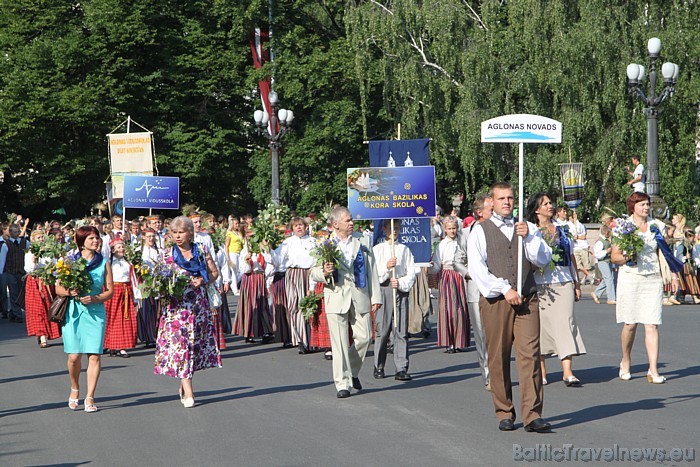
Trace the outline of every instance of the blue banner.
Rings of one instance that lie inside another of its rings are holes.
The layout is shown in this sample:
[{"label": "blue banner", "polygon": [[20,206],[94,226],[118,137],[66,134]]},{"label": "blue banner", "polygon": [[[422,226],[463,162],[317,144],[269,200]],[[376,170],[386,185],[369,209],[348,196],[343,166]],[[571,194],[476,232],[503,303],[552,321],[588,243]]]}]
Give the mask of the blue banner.
[{"label": "blue banner", "polygon": [[164,177],[150,176],[130,175],[124,177],[124,208],[170,209],[179,209],[179,177]]},{"label": "blue banner", "polygon": [[[394,166],[398,167],[409,166],[425,166],[430,165],[429,156],[429,139],[408,140],[369,141],[370,167],[381,167]],[[430,219],[424,218],[412,218],[408,219],[401,219],[401,226],[399,241],[407,246],[411,251],[416,263],[429,263],[431,259],[431,231]],[[383,237],[381,221],[375,221],[374,226],[374,244],[378,243]]]},{"label": "blue banner", "polygon": [[352,168],[347,169],[348,193],[348,206],[354,219],[394,219],[422,217],[427,218],[435,216],[435,183],[434,166],[422,166],[420,167],[386,167]]}]

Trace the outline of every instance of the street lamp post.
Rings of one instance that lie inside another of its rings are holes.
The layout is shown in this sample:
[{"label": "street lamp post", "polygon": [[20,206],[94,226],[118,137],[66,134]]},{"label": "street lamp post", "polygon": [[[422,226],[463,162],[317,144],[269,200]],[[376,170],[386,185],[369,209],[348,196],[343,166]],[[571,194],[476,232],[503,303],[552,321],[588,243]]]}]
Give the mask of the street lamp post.
[{"label": "street lamp post", "polygon": [[627,66],[627,73],[629,92],[641,100],[645,105],[643,110],[647,120],[647,142],[646,191],[650,195],[652,203],[652,216],[657,217],[666,217],[668,213],[667,205],[660,196],[660,189],[658,151],[658,108],[666,100],[674,95],[679,69],[678,65],[668,62],[662,64],[661,71],[664,82],[664,87],[660,94],[656,93],[657,76],[656,65],[661,47],[661,41],[657,38],[651,38],[648,42],[648,52],[650,61],[649,76],[649,91],[648,95],[640,88],[645,76],[645,67],[637,64],[631,64]]},{"label": "street lamp post", "polygon": [[282,145],[281,140],[288,131],[294,116],[292,110],[282,109],[278,110],[279,98],[275,91],[271,91],[268,96],[271,109],[271,115],[261,110],[255,110],[254,115],[254,119],[257,133],[265,137],[268,141],[271,154],[271,200],[274,205],[279,205],[280,194],[279,183],[279,151]]}]

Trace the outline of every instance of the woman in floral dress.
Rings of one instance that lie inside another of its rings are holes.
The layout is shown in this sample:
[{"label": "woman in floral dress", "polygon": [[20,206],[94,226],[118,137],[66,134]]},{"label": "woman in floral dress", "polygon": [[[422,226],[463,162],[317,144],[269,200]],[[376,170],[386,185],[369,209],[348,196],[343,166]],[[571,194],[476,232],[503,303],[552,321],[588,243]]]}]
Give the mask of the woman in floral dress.
[{"label": "woman in floral dress", "polygon": [[182,216],[174,219],[169,226],[175,246],[166,254],[165,261],[177,264],[182,273],[192,277],[181,299],[164,297],[168,304],[160,318],[156,348],[154,373],[179,378],[181,382],[179,392],[181,401],[184,407],[189,408],[195,405],[192,380],[195,371],[222,366],[219,350],[217,346],[214,319],[211,314],[205,286],[218,278],[218,272],[211,256],[194,243],[194,226],[191,220]]}]

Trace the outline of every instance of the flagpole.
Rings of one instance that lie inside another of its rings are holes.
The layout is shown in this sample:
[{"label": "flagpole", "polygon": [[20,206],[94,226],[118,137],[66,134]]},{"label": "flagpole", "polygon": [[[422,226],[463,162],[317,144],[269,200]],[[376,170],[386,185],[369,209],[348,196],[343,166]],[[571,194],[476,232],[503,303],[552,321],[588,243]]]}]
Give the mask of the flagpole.
[{"label": "flagpole", "polygon": [[[523,222],[523,208],[524,186],[523,188],[524,180],[523,174],[524,156],[524,143],[520,142],[519,145],[519,179],[518,202],[518,218],[519,222]],[[522,290],[522,275],[523,253],[523,241],[521,238],[518,242],[518,263],[517,286],[517,292],[520,297]]]}]

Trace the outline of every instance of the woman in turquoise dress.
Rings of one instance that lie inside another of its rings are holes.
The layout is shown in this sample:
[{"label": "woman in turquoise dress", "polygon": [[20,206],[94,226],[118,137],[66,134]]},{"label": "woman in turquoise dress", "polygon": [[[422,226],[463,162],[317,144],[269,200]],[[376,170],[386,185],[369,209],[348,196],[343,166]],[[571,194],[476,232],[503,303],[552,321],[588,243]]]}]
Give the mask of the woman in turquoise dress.
[{"label": "woman in turquoise dress", "polygon": [[94,395],[100,372],[106,323],[106,314],[104,302],[111,298],[114,291],[111,267],[108,261],[100,255],[101,241],[99,233],[95,227],[83,226],[78,229],[75,235],[76,244],[79,251],[72,259],[76,260],[81,257],[88,262],[87,270],[92,280],[92,286],[87,294],[80,294],[74,289],[69,290],[56,283],[56,295],[72,297],[69,302],[62,328],[64,352],[68,354],[68,367],[71,384],[71,393],[68,400],[68,405],[71,410],[77,410],[79,403],[79,379],[81,371],[82,354],[88,354],[87,383],[87,391],[84,403],[84,412],[94,412],[98,410],[94,403]]}]

